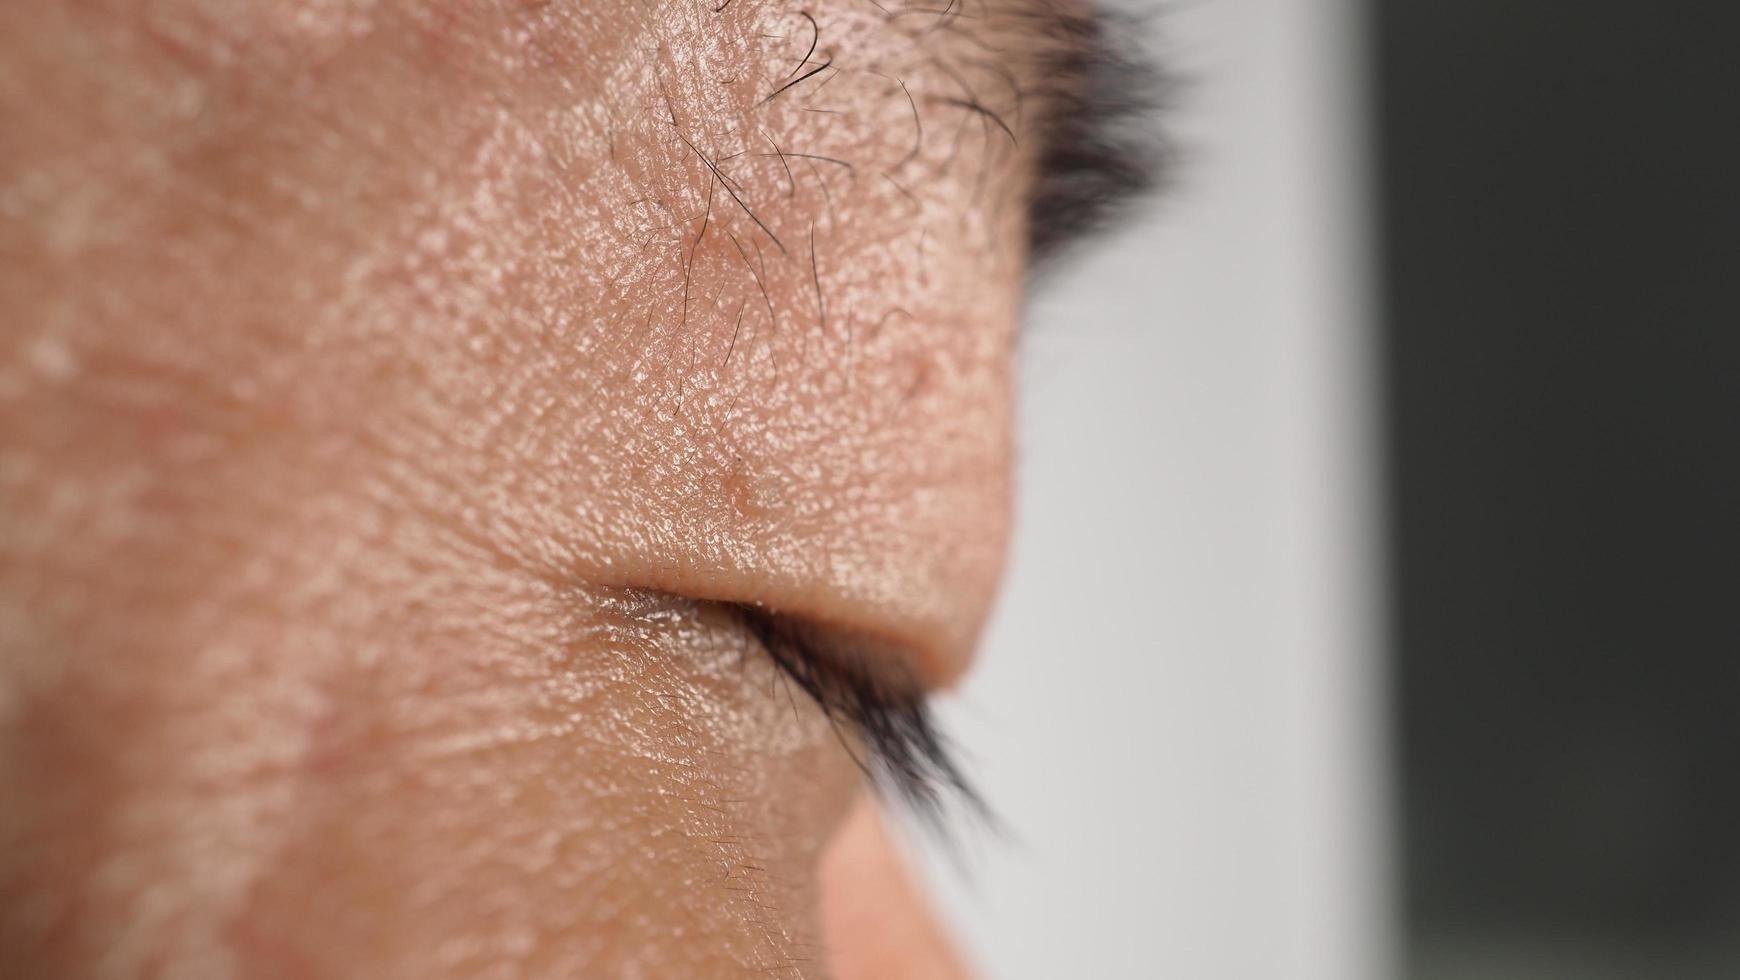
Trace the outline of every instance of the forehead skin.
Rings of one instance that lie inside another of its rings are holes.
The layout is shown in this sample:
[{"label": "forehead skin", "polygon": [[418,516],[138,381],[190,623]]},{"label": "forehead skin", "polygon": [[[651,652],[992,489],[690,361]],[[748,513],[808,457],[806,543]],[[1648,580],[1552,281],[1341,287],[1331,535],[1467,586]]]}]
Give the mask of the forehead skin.
[{"label": "forehead skin", "polygon": [[822,976],[814,917],[815,858],[859,787],[833,731],[703,599],[758,602],[893,641],[933,683],[960,673],[993,594],[1006,531],[1010,357],[1022,254],[1021,44],[1012,9],[891,17],[869,0],[650,2],[236,4],[179,2],[10,4],[0,11],[0,754],[0,942],[17,976]]}]

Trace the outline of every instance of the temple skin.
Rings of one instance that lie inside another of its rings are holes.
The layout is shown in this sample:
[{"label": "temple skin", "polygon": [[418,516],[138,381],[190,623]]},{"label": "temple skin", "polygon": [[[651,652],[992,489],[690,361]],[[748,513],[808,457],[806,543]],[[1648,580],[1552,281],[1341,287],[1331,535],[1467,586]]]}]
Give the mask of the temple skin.
[{"label": "temple skin", "polygon": [[[886,16],[864,1],[690,3],[683,0],[428,3],[325,0],[243,6],[217,0],[86,1],[0,7],[0,946],[3,977],[829,977],[832,961],[876,962],[878,935],[820,928],[819,895],[907,903],[873,819],[854,817],[822,876],[819,858],[865,790],[836,733],[712,603],[752,602],[881,638],[929,685],[964,671],[995,589],[1008,529],[1012,338],[1021,291],[1021,198],[1028,151],[964,102],[1017,109],[1009,76],[1025,56],[1016,32],[952,24]],[[956,976],[941,940],[912,953]]]}]

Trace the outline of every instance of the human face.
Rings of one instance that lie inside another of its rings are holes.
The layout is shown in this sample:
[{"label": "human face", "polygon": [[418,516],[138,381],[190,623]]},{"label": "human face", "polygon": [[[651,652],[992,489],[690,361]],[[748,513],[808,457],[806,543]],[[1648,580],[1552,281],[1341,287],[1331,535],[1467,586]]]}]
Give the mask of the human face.
[{"label": "human face", "polygon": [[874,775],[887,796],[940,806],[962,781],[923,709],[923,696],[965,670],[995,589],[1009,524],[1011,357],[1044,123],[1064,101],[1046,85],[1069,16],[1030,0],[895,9],[867,0],[424,2],[345,0],[243,6],[219,0],[7,4],[0,29],[0,704],[0,940],[10,977],[844,976],[885,954],[936,956],[920,925],[904,940],[848,928],[856,890],[897,901],[873,821],[846,818]]}]

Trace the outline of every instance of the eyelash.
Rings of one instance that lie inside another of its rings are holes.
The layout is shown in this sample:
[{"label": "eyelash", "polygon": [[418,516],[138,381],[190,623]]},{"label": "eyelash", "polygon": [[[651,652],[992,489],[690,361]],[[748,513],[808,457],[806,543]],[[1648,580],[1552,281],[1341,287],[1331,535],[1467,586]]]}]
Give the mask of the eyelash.
[{"label": "eyelash", "polygon": [[[784,675],[813,700],[834,727],[849,754],[879,792],[903,802],[924,824],[939,832],[946,832],[949,814],[960,810],[984,825],[992,822],[990,811],[967,778],[933,716],[924,690],[914,681],[906,680],[890,663],[869,664],[862,653],[828,639],[820,629],[752,605],[730,604],[726,606]],[[852,746],[851,734],[868,755]]]}]

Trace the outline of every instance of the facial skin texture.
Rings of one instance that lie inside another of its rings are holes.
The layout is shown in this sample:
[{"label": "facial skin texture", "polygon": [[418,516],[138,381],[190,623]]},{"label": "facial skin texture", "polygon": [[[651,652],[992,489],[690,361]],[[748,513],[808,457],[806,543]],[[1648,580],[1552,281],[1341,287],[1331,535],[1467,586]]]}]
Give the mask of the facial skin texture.
[{"label": "facial skin texture", "polygon": [[[973,21],[887,15],[866,0],[733,0],[722,10],[681,0],[430,3],[71,0],[0,5],[0,951],[5,977],[822,977],[881,956],[873,929],[819,932],[819,855],[865,787],[834,730],[712,602],[756,603],[882,639],[933,685],[963,670],[994,591],[1007,527],[1011,359],[1028,161],[1014,80],[1033,53],[1010,2],[975,7]],[[898,897],[874,823],[860,815],[833,862],[829,894]],[[766,97],[831,58],[833,67]]]}]

